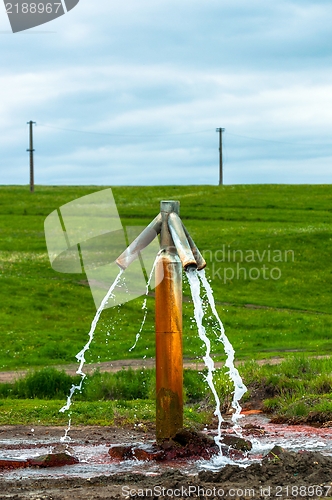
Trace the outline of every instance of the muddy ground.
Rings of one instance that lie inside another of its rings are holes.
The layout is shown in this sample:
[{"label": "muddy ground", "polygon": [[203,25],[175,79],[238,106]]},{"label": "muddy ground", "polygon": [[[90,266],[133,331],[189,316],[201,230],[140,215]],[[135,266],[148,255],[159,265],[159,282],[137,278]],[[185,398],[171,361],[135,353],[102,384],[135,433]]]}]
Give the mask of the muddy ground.
[{"label": "muddy ground", "polygon": [[[48,475],[42,478],[22,478],[18,475],[10,480],[10,470],[0,470],[0,499],[27,500],[87,500],[133,498],[196,498],[207,499],[220,498],[245,499],[288,498],[332,498],[332,458],[316,452],[295,453],[276,451],[261,461],[244,468],[233,465],[227,465],[218,472],[204,471],[192,474],[184,474],[176,469],[152,475],[143,475],[141,466],[138,473],[114,472],[110,475],[106,474],[88,477],[52,477],[52,469],[48,469]],[[112,427],[104,428],[91,426],[73,428],[70,433],[73,443],[84,445],[113,445],[117,443],[129,443],[153,439],[153,429],[142,431]],[[11,450],[20,448],[23,442],[34,443],[34,450],[47,442],[50,447],[58,445],[63,430],[56,427],[38,427],[34,428],[23,426],[2,426],[0,430],[1,455],[5,456]],[[20,474],[18,469],[15,474]]]},{"label": "muddy ground", "polygon": [[[272,454],[245,468],[234,465],[226,465],[219,472],[195,471],[183,473],[176,463],[171,463],[169,469],[161,468],[159,472],[144,474],[144,465],[139,467],[136,472],[125,472],[119,463],[113,462],[110,472],[95,473],[88,476],[69,477],[64,467],[63,474],[53,473],[50,467],[44,477],[38,475],[20,474],[20,469],[15,470],[15,477],[10,469],[0,469],[0,499],[31,500],[84,500],[146,498],[152,499],[167,498],[189,498],[212,499],[229,498],[237,500],[279,498],[287,499],[302,498],[307,499],[328,498],[332,499],[332,457],[323,455],[317,452],[291,452],[274,450]],[[58,427],[0,426],[0,458],[17,451],[17,457],[21,449],[32,448],[34,455],[39,448],[43,454],[46,443],[49,450],[53,452],[59,445],[60,437],[64,435],[63,429]],[[75,446],[97,447],[103,445],[110,447],[117,444],[154,441],[155,432],[153,426],[139,429],[112,427],[85,426],[72,428],[70,432],[72,451],[75,455]],[[116,371],[125,367],[137,368],[135,360],[103,363],[102,371]],[[0,376],[0,381],[9,382],[26,373],[2,372]],[[257,394],[257,401],[253,400],[247,405],[247,409],[260,407],[262,395]],[[196,362],[187,361],[188,367],[201,369]],[[73,373],[77,366],[64,367],[68,373]],[[246,436],[249,440],[255,437],[255,429],[250,437],[250,430]],[[90,366],[92,372],[97,367]],[[281,359],[272,360],[277,363]],[[319,425],[332,426],[323,423]]]}]

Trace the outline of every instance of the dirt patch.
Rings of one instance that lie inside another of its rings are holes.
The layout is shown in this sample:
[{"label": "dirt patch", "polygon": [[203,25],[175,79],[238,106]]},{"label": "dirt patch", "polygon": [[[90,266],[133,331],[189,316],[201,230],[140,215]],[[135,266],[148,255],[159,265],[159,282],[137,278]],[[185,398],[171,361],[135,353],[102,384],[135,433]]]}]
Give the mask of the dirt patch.
[{"label": "dirt patch", "polygon": [[[62,477],[52,477],[52,469],[44,478],[22,478],[8,479],[8,471],[2,470],[0,476],[0,499],[25,500],[87,500],[133,498],[198,498],[205,499],[226,497],[235,499],[298,498],[332,498],[332,457],[315,452],[287,452],[276,446],[260,463],[255,463],[246,468],[235,465],[226,465],[217,472],[204,471],[193,474],[189,472],[185,474],[177,470],[177,464],[173,463],[174,470],[144,474],[141,467],[138,473],[116,472],[88,477],[70,477],[64,472]],[[34,446],[57,445],[64,430],[57,427],[37,427],[33,429],[26,426],[2,426],[0,430],[0,446],[2,454],[14,449],[20,449],[25,441]],[[143,442],[154,438],[153,429],[143,431],[111,427],[107,428],[90,427],[76,427],[71,430],[71,436],[76,444],[107,445],[126,442],[131,443],[136,440]],[[253,426],[252,437],[258,431]]]},{"label": "dirt patch", "polygon": [[[65,435],[63,427],[53,426],[34,426],[16,425],[14,426],[6,425],[0,427],[0,449],[2,452],[6,449],[12,449],[22,447],[20,444],[10,444],[14,442],[22,443],[26,440],[34,446],[43,446],[45,442],[55,446],[60,443],[60,438]],[[119,443],[134,440],[154,439],[153,429],[136,430],[129,428],[89,426],[76,426],[71,428],[70,432],[70,436],[72,440],[79,444],[86,444],[91,443],[98,444],[102,442]]]},{"label": "dirt patch", "polygon": [[268,497],[289,498],[328,498],[332,487],[331,479],[332,458],[323,456],[318,453],[309,453],[299,454],[286,452],[276,461],[265,461],[261,464],[254,464],[245,469],[237,466],[226,465],[220,472],[202,472],[193,476],[186,475],[176,471],[167,472],[159,475],[151,476],[140,474],[127,473],[89,478],[55,479],[48,478],[36,480],[8,481],[0,480],[1,493],[0,499],[19,499],[68,500],[77,499],[88,500],[130,498],[155,498],[159,497],[174,498],[185,498],[189,496],[199,498],[219,498],[225,496],[237,499],[245,499],[250,498],[263,499]]},{"label": "dirt patch", "polygon": [[[94,373],[97,370],[104,372],[110,372],[114,373],[123,369],[132,369],[155,368],[155,358],[149,358],[147,359],[132,359],[118,360],[86,364],[84,366],[84,372],[89,375]],[[31,370],[18,370],[14,371],[8,371],[0,372],[0,383],[9,383],[14,381],[27,375]],[[185,358],[183,364],[184,368],[201,371],[206,368],[205,364],[201,361],[195,358]],[[55,365],[54,368],[61,371],[63,370],[68,374],[74,376],[78,368],[78,364],[60,365]],[[268,359],[256,360],[258,365],[268,364],[273,365],[281,363],[285,358],[277,356],[279,357],[272,357]],[[215,361],[215,368],[221,368],[226,364],[223,362]],[[314,357],[318,359],[329,357],[330,356],[319,356]],[[234,365],[239,366],[242,361],[238,361]]]}]

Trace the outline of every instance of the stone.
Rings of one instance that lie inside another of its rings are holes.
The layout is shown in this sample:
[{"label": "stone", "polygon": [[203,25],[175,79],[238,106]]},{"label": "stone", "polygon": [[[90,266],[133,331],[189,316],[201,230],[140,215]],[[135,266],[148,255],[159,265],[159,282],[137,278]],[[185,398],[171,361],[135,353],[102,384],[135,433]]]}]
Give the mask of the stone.
[{"label": "stone", "polygon": [[133,459],[133,451],[131,446],[119,445],[115,445],[117,446],[113,446],[109,449],[108,453],[111,457],[112,458],[120,460],[131,459]]},{"label": "stone", "polygon": [[108,452],[112,459],[123,460],[133,459],[145,461],[169,461],[186,458],[193,459],[209,459],[214,455],[218,453],[219,449],[213,438],[199,432],[182,429],[171,439],[166,439],[159,443],[154,445],[149,449],[131,446],[117,445],[111,447]]},{"label": "stone", "polygon": [[243,451],[250,451],[252,448],[252,444],[250,441],[235,435],[224,435],[222,439],[222,444],[224,444],[229,447],[236,450]]},{"label": "stone", "polygon": [[267,454],[266,456],[265,454],[264,460],[269,461],[278,461],[281,459],[281,455],[286,452],[285,451],[281,446],[277,445],[275,445]]},{"label": "stone", "polygon": [[0,458],[0,469],[12,469],[28,467],[28,462],[26,459],[14,458]]},{"label": "stone", "polygon": [[140,448],[135,448],[132,450],[134,458],[141,461],[160,461],[164,459],[165,455],[164,456],[164,451],[160,450],[154,450],[150,451]]},{"label": "stone", "polygon": [[60,453],[51,453],[46,455],[42,455],[37,457],[28,459],[27,461],[29,466],[34,467],[60,467],[68,465],[73,465],[79,463],[79,460],[75,457],[64,452]]}]

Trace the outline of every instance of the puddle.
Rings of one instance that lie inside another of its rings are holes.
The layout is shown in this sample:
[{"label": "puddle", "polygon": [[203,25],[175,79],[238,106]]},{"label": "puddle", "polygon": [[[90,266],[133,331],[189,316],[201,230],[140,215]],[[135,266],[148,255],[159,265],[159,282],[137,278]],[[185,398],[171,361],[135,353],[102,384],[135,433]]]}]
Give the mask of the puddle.
[{"label": "puddle", "polygon": [[[244,436],[252,442],[253,448],[247,455],[245,459],[232,460],[222,456],[217,456],[210,460],[201,460],[195,461],[179,460],[168,463],[143,462],[135,460],[116,462],[107,454],[112,443],[108,442],[101,444],[84,444],[78,439],[74,439],[69,443],[74,455],[80,460],[79,464],[55,468],[27,468],[1,471],[0,478],[11,480],[34,478],[68,478],[73,477],[90,478],[103,475],[108,476],[122,472],[139,473],[149,475],[154,475],[169,471],[176,470],[188,475],[192,475],[204,470],[218,471],[227,464],[245,467],[255,462],[259,462],[266,453],[275,445],[279,445],[289,451],[318,451],[326,455],[332,456],[332,428],[316,428],[308,426],[291,426],[283,424],[271,424],[264,415],[246,415],[241,421],[241,425],[251,424],[262,428],[254,433],[263,434],[253,436],[244,431]],[[50,453],[56,444],[52,438],[45,436],[45,439],[32,436],[29,440],[24,436],[0,441],[1,451],[1,458],[31,458]],[[142,446],[142,442],[130,443]],[[146,441],[144,447],[153,443]]]}]

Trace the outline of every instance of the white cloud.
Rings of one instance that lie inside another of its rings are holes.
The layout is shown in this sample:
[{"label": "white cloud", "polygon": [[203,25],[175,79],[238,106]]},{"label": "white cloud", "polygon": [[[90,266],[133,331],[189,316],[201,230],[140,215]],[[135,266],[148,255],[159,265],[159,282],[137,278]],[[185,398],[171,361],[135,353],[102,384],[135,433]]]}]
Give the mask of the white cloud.
[{"label": "white cloud", "polygon": [[[285,169],[277,169],[281,182],[300,182],[295,167],[302,164],[301,179],[305,181],[332,182],[330,138],[332,91],[329,59],[331,55],[331,26],[332,6],[329,2],[297,1],[266,2],[262,0],[246,1],[162,0],[158,2],[129,0],[124,4],[101,0],[97,3],[82,1],[65,16],[32,31],[55,30],[49,34],[0,34],[3,47],[0,57],[2,72],[0,79],[0,144],[2,155],[0,167],[1,183],[22,183],[22,163],[28,164],[27,147],[28,141],[27,120],[38,121],[35,130],[36,166],[44,166],[35,179],[45,183],[102,184],[112,171],[113,182],[123,184],[127,179],[138,184],[188,182],[188,172],[194,168],[196,179],[204,179],[207,184],[217,182],[218,156],[218,140],[215,127],[225,127],[225,182],[275,182],[276,163],[286,165]],[[1,17],[0,29],[5,29],[6,19]],[[85,130],[92,134],[59,129]]]}]

